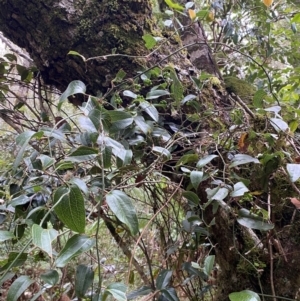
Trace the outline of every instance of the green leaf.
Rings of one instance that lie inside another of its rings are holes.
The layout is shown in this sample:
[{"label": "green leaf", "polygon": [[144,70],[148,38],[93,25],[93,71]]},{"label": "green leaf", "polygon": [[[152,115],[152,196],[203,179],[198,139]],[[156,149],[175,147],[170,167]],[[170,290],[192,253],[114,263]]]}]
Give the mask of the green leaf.
[{"label": "green leaf", "polygon": [[125,78],[126,74],[126,72],[121,68],[117,73],[113,81],[113,82],[117,83],[121,83],[124,78]]},{"label": "green leaf", "polygon": [[168,160],[172,159],[170,158],[172,157],[170,152],[166,149],[162,147],[156,146],[155,145],[152,149],[153,151],[158,153],[162,155]]},{"label": "green leaf", "polygon": [[176,166],[184,165],[188,163],[193,163],[197,161],[198,159],[198,155],[196,154],[186,154],[184,155],[180,158],[176,164]]},{"label": "green leaf", "polygon": [[152,131],[152,127],[147,123],[146,122],[143,116],[137,115],[139,116],[134,117],[134,120],[139,129],[146,135],[150,133]]},{"label": "green leaf", "polygon": [[173,0],[165,0],[166,4],[172,9],[174,9],[179,11],[183,11],[184,9],[184,7],[177,3],[172,1]]},{"label": "green leaf", "polygon": [[76,162],[81,163],[79,162],[84,162],[88,161],[93,160],[98,156],[99,152],[97,149],[85,146],[80,146],[67,157],[64,159],[65,161]]},{"label": "green leaf", "polygon": [[263,217],[257,215],[252,213],[248,210],[244,208],[239,210],[239,216],[237,219],[238,223],[246,227],[263,231],[267,231],[273,229],[274,227],[274,225],[266,222],[264,221]]},{"label": "green leaf", "polygon": [[52,246],[51,244],[54,239],[56,239],[58,232],[54,229],[44,229],[40,226],[36,224],[35,223],[32,227],[32,236],[33,244],[38,247],[42,250],[46,252],[51,258],[52,256]]},{"label": "green leaf", "polygon": [[92,285],[94,277],[94,273],[91,267],[89,267],[85,265],[78,265],[76,269],[75,280],[75,293],[78,298],[84,298],[85,294],[90,286]]},{"label": "green leaf", "polygon": [[82,55],[79,53],[75,51],[72,51],[72,50],[68,52],[68,55],[72,55],[81,57],[84,62],[86,61],[86,58]]},{"label": "green leaf", "polygon": [[295,14],[291,20],[291,23],[300,23],[300,13],[296,13],[298,14]]},{"label": "green leaf", "polygon": [[15,237],[15,235],[11,232],[10,231],[0,230],[0,242],[6,241],[7,240],[14,239]]},{"label": "green leaf", "polygon": [[287,171],[292,182],[296,182],[300,177],[300,164],[287,164]]},{"label": "green leaf", "polygon": [[136,235],[137,234],[139,230],[138,221],[135,209],[132,203],[130,198],[123,192],[118,190],[112,190],[106,197],[106,201],[108,205],[111,210],[121,222],[125,224],[129,229],[132,235]]},{"label": "green leaf", "polygon": [[170,283],[170,282],[172,275],[172,271],[170,270],[162,270],[157,277],[156,282],[156,288],[159,290],[161,290],[167,287]]},{"label": "green leaf", "polygon": [[185,103],[197,98],[197,96],[192,94],[188,94],[190,95],[185,96],[181,102],[181,104],[185,104]]},{"label": "green leaf", "polygon": [[43,167],[43,171],[44,170],[51,166],[55,163],[55,159],[43,154],[40,154],[38,157],[38,158],[41,162]]},{"label": "green leaf", "polygon": [[56,266],[59,267],[63,267],[73,258],[83,253],[88,251],[95,245],[96,241],[94,238],[89,238],[88,236],[84,235],[76,234],[69,239],[64,247],[58,255],[57,259],[56,260]]},{"label": "green leaf", "polygon": [[195,166],[199,169],[206,165],[210,162],[215,158],[219,156],[217,155],[209,155],[207,156],[206,156],[198,161],[197,165]]},{"label": "green leaf", "polygon": [[34,281],[28,276],[21,276],[15,280],[10,287],[8,291],[7,298],[6,300],[9,301],[17,301],[18,299],[22,294]]},{"label": "green leaf", "polygon": [[43,134],[43,132],[26,131],[17,136],[16,141],[17,145],[21,146],[18,153],[16,158],[13,164],[13,169],[16,170],[20,163],[23,157],[24,153],[28,146],[29,141],[33,138],[35,137],[40,138]]},{"label": "green leaf", "polygon": [[55,191],[54,198],[54,203],[55,205],[54,210],[58,217],[70,230],[81,233],[84,233],[85,229],[85,221],[86,223],[85,214],[84,199],[80,190],[77,185],[73,185],[69,188],[65,187],[60,187]]},{"label": "green leaf", "polygon": [[24,264],[27,259],[28,254],[26,253],[21,253],[21,254],[18,252],[11,252],[8,257],[7,262],[5,265],[0,268],[0,271],[4,271],[5,270],[12,264],[13,265],[9,268],[21,266],[24,265]]},{"label": "green leaf", "polygon": [[270,120],[271,124],[276,131],[279,132],[281,131],[286,132],[289,128],[288,124],[283,120],[279,118],[270,118]]},{"label": "green leaf", "polygon": [[204,177],[204,172],[200,171],[192,171],[190,174],[190,176],[191,182],[194,188],[197,189],[200,183],[203,181]]},{"label": "green leaf", "polygon": [[230,294],[229,295],[229,299],[232,301],[261,301],[261,300],[258,294],[252,291],[248,290],[244,290],[239,292],[234,292]]},{"label": "green leaf", "polygon": [[206,257],[204,263],[204,271],[207,276],[210,276],[212,270],[215,262],[215,255],[210,255]]},{"label": "green leaf", "polygon": [[184,197],[189,201],[195,206],[198,206],[200,202],[200,200],[198,196],[193,192],[189,191],[185,191],[182,193],[183,197]]},{"label": "green leaf", "polygon": [[112,295],[113,297],[114,298],[119,301],[127,301],[126,292],[127,288],[126,285],[125,285],[121,283],[113,283],[109,285],[108,285],[104,292],[102,301],[104,301],[107,299],[108,295]]},{"label": "green leaf", "polygon": [[131,91],[129,90],[124,90],[123,93],[124,96],[129,97],[135,99],[137,98],[137,95]]},{"label": "green leaf", "polygon": [[289,123],[289,128],[292,133],[293,133],[297,130],[299,125],[299,121],[298,120],[294,120]]},{"label": "green leaf", "polygon": [[162,96],[170,95],[169,91],[165,90],[151,90],[148,94],[147,92],[146,98],[147,100],[156,99]]},{"label": "green leaf", "polygon": [[59,275],[57,271],[55,270],[48,270],[48,271],[40,275],[41,279],[46,283],[52,286],[53,286],[57,283],[59,279]]},{"label": "green leaf", "polygon": [[74,177],[70,179],[69,182],[74,184],[87,196],[89,192],[88,188],[86,184],[82,179],[75,177]]},{"label": "green leaf", "polygon": [[256,91],[253,97],[253,104],[255,108],[263,108],[263,101],[265,97],[267,94],[264,90],[260,89]]},{"label": "green leaf", "polygon": [[158,122],[159,116],[157,109],[151,104],[149,102],[145,101],[144,101],[140,103],[140,107],[155,121]]},{"label": "green leaf", "polygon": [[242,196],[247,192],[250,190],[245,186],[243,182],[239,182],[235,184],[234,185],[234,189],[231,193],[230,196],[233,197],[237,197]]},{"label": "green leaf", "polygon": [[142,37],[145,42],[145,45],[147,49],[151,49],[156,45],[156,41],[154,37],[152,35],[148,34],[147,34],[143,36]]},{"label": "green leaf", "polygon": [[86,87],[84,83],[78,80],[73,80],[68,86],[64,93],[60,96],[58,106],[58,110],[60,110],[63,102],[68,99],[68,97],[73,95],[76,94],[85,94],[86,90]]},{"label": "green leaf", "polygon": [[238,154],[234,156],[231,161],[230,167],[233,167],[238,166],[243,164],[252,163],[256,163],[256,164],[260,163],[258,159],[255,158],[248,155],[242,154]]},{"label": "green leaf", "polygon": [[226,198],[229,192],[229,190],[227,188],[223,187],[217,187],[213,189],[207,188],[206,190],[207,196],[209,200],[214,200],[221,201],[225,198]]},{"label": "green leaf", "polygon": [[167,289],[163,289],[162,288],[161,293],[164,297],[164,299],[162,300],[171,301],[179,301],[177,294],[174,288],[169,288]]},{"label": "green leaf", "polygon": [[133,123],[133,118],[131,114],[127,112],[122,111],[118,111],[114,110],[115,111],[108,111],[107,113],[110,117],[111,118],[112,126],[119,130],[122,130],[129,126]]},{"label": "green leaf", "polygon": [[140,296],[142,296],[150,294],[152,291],[151,287],[149,286],[143,286],[138,289],[129,293],[127,296],[127,300],[133,300]]}]

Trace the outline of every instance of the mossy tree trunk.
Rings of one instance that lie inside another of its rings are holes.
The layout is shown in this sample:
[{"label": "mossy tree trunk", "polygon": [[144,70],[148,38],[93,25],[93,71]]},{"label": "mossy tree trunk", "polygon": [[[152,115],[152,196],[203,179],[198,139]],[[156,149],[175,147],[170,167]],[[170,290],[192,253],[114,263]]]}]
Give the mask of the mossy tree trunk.
[{"label": "mossy tree trunk", "polygon": [[[112,80],[121,68],[125,71],[128,77],[134,77],[138,71],[151,66],[168,55],[173,49],[166,47],[162,47],[160,52],[148,58],[134,58],[129,56],[145,56],[150,52],[144,47],[143,35],[154,30],[158,31],[153,20],[150,0],[93,0],[89,1],[73,0],[0,0],[1,7],[0,14],[0,29],[13,43],[27,50],[41,74],[46,84],[50,84],[63,91],[72,80],[82,80],[88,87],[89,93],[106,92]],[[226,300],[230,292],[243,289],[258,289],[258,275],[247,272],[247,267],[243,270],[244,259],[241,255],[243,250],[249,250],[250,246],[247,242],[251,233],[241,231],[236,223],[234,213],[226,211],[226,206],[214,214],[209,208],[206,215],[208,223],[216,216],[216,225],[211,227],[211,240],[216,246],[217,260],[223,273],[219,283],[221,294],[219,300]],[[265,271],[261,277],[261,282],[266,293],[271,293],[270,286],[270,278],[272,274],[278,295],[287,296],[295,296],[299,286],[300,252],[296,249],[297,243],[290,240],[288,235],[292,229],[281,231],[280,237],[286,260],[278,261],[278,266],[270,272],[269,266],[270,258],[265,258],[265,251],[261,250],[258,260],[264,259],[267,264]],[[190,57],[190,62],[180,54],[174,54],[183,62],[179,67],[184,68],[192,67],[198,70],[203,70],[221,79],[220,73],[211,55],[209,47],[206,43],[205,33],[201,25],[196,23],[182,33],[182,42],[184,46],[191,45],[186,49]],[[226,104],[226,95],[221,91],[212,91],[212,98],[217,109],[222,110],[222,106]],[[103,58],[91,60],[85,63],[80,57],[66,55],[71,50],[76,51],[86,58],[101,56]],[[106,54],[119,53],[128,55],[127,57],[121,56],[104,58]],[[181,17],[184,25],[190,22],[189,18]],[[224,113],[224,124],[229,122],[228,116]],[[299,212],[294,220],[299,224]],[[203,187],[203,199],[205,199],[205,187]]]}]

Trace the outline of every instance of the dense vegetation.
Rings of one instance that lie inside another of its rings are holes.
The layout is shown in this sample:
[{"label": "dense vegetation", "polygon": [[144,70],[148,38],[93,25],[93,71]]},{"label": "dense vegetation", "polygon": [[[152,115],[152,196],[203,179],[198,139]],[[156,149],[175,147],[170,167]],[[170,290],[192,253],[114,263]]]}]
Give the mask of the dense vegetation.
[{"label": "dense vegetation", "polygon": [[[300,13],[296,2],[247,2],[217,1],[210,3],[199,1],[185,3],[169,1],[156,3],[129,1],[75,3],[75,14],[67,4],[51,7],[48,0],[44,6],[56,17],[49,18],[40,2],[34,7],[24,5],[25,23],[31,35],[20,37],[10,22],[4,22],[4,12],[0,14],[0,29],[16,43],[27,50],[33,61],[22,51],[10,51],[0,59],[0,117],[11,128],[0,131],[5,144],[0,163],[2,174],[0,183],[1,203],[0,224],[1,258],[0,279],[2,300],[138,300],[299,300],[300,240],[299,233],[300,209],[299,97],[300,41],[298,32]],[[42,26],[53,25],[53,30],[44,33],[43,42],[34,48],[33,40],[39,38]],[[8,1],[5,12],[13,11],[18,16],[17,1]],[[43,24],[27,17],[38,8]],[[54,40],[56,29],[60,38],[73,34],[72,40]],[[59,29],[64,19],[68,30]],[[101,15],[108,23],[97,21]],[[66,16],[70,11],[74,14],[69,20]],[[104,31],[96,35],[95,27]],[[112,12],[116,18],[105,18]]]}]

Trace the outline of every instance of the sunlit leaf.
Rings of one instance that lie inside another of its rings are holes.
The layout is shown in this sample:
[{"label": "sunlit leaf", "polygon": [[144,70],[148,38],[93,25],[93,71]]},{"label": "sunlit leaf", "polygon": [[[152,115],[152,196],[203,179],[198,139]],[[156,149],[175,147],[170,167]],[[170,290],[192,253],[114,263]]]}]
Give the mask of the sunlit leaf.
[{"label": "sunlit leaf", "polygon": [[250,190],[245,186],[243,182],[239,182],[235,184],[234,185],[234,189],[231,193],[230,196],[233,197],[237,197],[242,196],[247,192]]},{"label": "sunlit leaf", "polygon": [[230,294],[229,293],[229,297],[230,301],[261,301],[261,300],[258,294],[252,291],[248,290],[244,290],[239,292],[234,292]]},{"label": "sunlit leaf", "polygon": [[46,252],[51,258],[52,256],[52,246],[51,244],[54,239],[56,239],[58,232],[54,229],[44,229],[40,226],[36,224],[35,223],[32,227],[32,236],[33,244],[38,247],[42,250]]},{"label": "sunlit leaf", "polygon": [[216,155],[210,155],[206,156],[198,161],[197,165],[196,165],[198,169],[201,168],[206,165],[210,162],[215,158],[219,156]]},{"label": "sunlit leaf", "polygon": [[159,116],[157,109],[151,104],[149,102],[145,101],[144,101],[140,103],[140,107],[155,121],[158,122]]},{"label": "sunlit leaf", "polygon": [[271,125],[272,125],[277,132],[283,131],[284,132],[288,130],[289,128],[288,124],[283,120],[279,118],[270,118]]},{"label": "sunlit leaf", "polygon": [[300,177],[300,164],[287,164],[287,171],[292,182],[296,182]]},{"label": "sunlit leaf", "polygon": [[153,36],[149,34],[147,34],[142,37],[145,42],[145,45],[147,49],[152,49],[156,44],[157,43]]},{"label": "sunlit leaf", "polygon": [[231,160],[232,164],[231,162],[230,167],[233,167],[241,165],[250,163],[254,163],[258,164],[260,163],[258,159],[250,156],[249,155],[241,154],[237,154],[236,156],[235,154]]},{"label": "sunlit leaf", "polygon": [[153,151],[158,153],[162,155],[167,159],[170,160],[171,158],[171,153],[166,149],[162,147],[156,146],[155,145],[152,149]]}]

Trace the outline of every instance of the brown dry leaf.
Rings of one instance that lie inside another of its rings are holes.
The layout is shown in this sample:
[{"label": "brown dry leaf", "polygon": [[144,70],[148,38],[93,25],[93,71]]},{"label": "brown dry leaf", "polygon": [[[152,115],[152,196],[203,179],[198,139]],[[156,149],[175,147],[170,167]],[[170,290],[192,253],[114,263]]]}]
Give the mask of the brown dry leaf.
[{"label": "brown dry leaf", "polygon": [[300,209],[300,201],[296,198],[290,198],[291,201],[297,209]]},{"label": "brown dry leaf", "polygon": [[246,140],[248,136],[248,133],[243,133],[240,137],[238,143],[238,148],[240,152],[245,152],[247,149],[249,145],[249,141],[248,143]]}]

